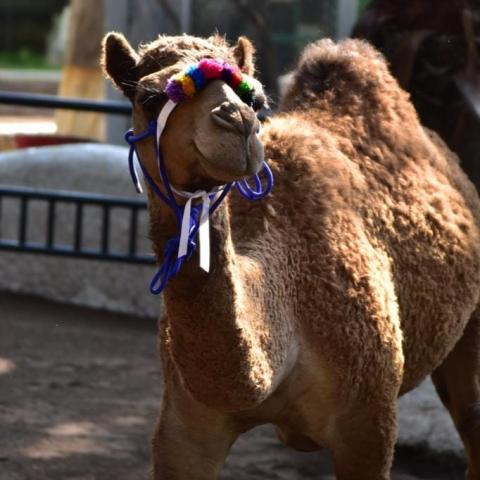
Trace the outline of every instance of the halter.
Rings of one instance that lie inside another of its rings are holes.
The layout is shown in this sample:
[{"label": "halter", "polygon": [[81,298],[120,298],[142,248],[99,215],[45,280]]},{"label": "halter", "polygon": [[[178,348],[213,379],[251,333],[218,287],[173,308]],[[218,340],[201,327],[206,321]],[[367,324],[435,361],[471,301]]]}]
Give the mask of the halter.
[{"label": "halter", "polygon": [[[200,267],[208,273],[210,266],[210,237],[209,218],[222,202],[234,185],[240,194],[248,200],[259,200],[269,194],[273,185],[273,175],[267,163],[262,163],[266,179],[264,188],[258,174],[254,175],[255,188],[251,187],[246,179],[225,184],[210,191],[199,190],[192,192],[177,190],[170,184],[160,146],[160,139],[169,116],[179,102],[191,97],[209,81],[215,79],[221,79],[230,85],[243,101],[250,105],[253,101],[255,89],[260,85],[258,81],[240,72],[238,68],[218,59],[203,59],[197,64],[191,66],[186,70],[170,78],[165,89],[168,100],[161,110],[156,121],[151,121],[144,132],[135,135],[132,129],[126,132],[125,139],[130,146],[128,161],[130,174],[138,194],[143,192],[135,166],[135,155],[146,181],[154,193],[171,208],[174,213],[179,229],[179,233],[167,241],[164,253],[164,259],[157,272],[153,277],[150,286],[151,293],[156,295],[163,291],[169,279],[176,276],[185,260],[191,257],[196,248],[195,238],[198,232],[200,247]],[[161,190],[140,159],[136,147],[136,143],[153,135],[158,169],[166,194]],[[183,207],[177,204],[174,193],[188,200]],[[195,199],[200,199],[199,205],[192,204]]]}]

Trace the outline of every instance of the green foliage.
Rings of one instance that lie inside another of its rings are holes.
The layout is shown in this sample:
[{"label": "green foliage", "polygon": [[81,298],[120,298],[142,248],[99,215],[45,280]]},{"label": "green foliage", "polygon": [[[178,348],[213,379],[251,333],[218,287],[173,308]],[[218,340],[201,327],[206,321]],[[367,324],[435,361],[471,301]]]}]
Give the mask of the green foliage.
[{"label": "green foliage", "polygon": [[0,51],[15,51],[22,46],[26,47],[31,51],[40,54],[44,52],[45,48],[45,41],[52,26],[53,20],[56,14],[60,12],[64,6],[68,4],[68,0],[0,0],[0,18],[2,22],[0,29]]},{"label": "green foliage", "polygon": [[45,57],[34,52],[27,48],[22,48],[14,52],[6,51],[0,51],[0,68],[25,69],[48,69],[50,68],[47,63]]},{"label": "green foliage", "polygon": [[371,2],[371,0],[359,0],[359,11],[362,12]]}]

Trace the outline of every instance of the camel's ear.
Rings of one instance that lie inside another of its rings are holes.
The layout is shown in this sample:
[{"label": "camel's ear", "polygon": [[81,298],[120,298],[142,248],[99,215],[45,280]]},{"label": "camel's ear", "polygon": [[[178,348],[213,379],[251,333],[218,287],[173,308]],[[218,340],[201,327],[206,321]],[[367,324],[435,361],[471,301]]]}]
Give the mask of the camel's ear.
[{"label": "camel's ear", "polygon": [[253,75],[255,70],[254,63],[254,59],[255,49],[253,45],[248,38],[244,37],[239,37],[238,41],[235,47],[233,47],[233,55],[236,61],[242,72],[248,75]]},{"label": "camel's ear", "polygon": [[102,54],[101,61],[104,72],[125,95],[132,100],[135,92],[135,84],[139,79],[137,67],[140,58],[122,34],[114,32],[110,32],[104,38],[102,44]]}]

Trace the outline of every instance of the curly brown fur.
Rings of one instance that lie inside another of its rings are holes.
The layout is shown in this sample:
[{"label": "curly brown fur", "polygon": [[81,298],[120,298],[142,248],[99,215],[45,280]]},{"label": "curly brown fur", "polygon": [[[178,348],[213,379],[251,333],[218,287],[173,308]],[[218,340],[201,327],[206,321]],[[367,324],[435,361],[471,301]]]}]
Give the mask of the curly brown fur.
[{"label": "curly brown fur", "polygon": [[[212,269],[209,275],[199,270],[195,255],[169,285],[165,293],[166,315],[161,324],[160,345],[165,374],[165,390],[161,415],[154,439],[155,479],[160,480],[215,479],[231,444],[241,432],[261,423],[274,423],[287,445],[310,449],[324,445],[332,450],[338,480],[388,480],[396,433],[396,398],[432,373],[458,425],[478,423],[479,381],[479,322],[475,311],[480,295],[480,205],[476,192],[438,136],[422,128],[406,95],[391,76],[381,55],[366,43],[349,40],[338,44],[325,40],[306,47],[281,106],[281,112],[265,124],[261,137],[276,183],[271,195],[263,202],[249,203],[233,192],[212,218]],[[208,176],[194,175],[196,164],[176,152],[191,141],[180,133],[179,127],[216,95],[222,99],[218,86],[182,107],[174,116],[161,144],[167,158],[178,156],[168,166],[177,186],[209,187]],[[212,55],[234,57],[227,45],[189,37],[171,37],[140,52],[146,74],[158,67],[157,81],[171,69],[210,50]],[[162,246],[176,228],[168,210],[150,194],[153,239],[161,260]],[[469,480],[480,480],[480,431],[461,429],[469,458]],[[140,131],[150,114],[135,102],[135,125]],[[154,162],[151,143],[141,146],[141,156],[153,173]],[[229,148],[225,152],[235,156],[236,147]]]}]

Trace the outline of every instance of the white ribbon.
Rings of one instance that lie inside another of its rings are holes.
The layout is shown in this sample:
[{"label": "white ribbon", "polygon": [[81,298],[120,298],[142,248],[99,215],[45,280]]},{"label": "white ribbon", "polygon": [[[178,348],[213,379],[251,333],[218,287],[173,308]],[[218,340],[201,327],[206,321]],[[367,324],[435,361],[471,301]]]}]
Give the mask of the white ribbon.
[{"label": "white ribbon", "polygon": [[157,119],[156,138],[160,147],[160,138],[166,126],[167,121],[169,116],[173,110],[177,105],[176,103],[169,99],[162,108],[159,114]]},{"label": "white ribbon", "polygon": [[210,227],[209,223],[210,215],[210,207],[212,202],[211,195],[215,194],[214,202],[225,186],[221,186],[213,189],[209,192],[203,190],[199,190],[193,193],[175,189],[171,187],[176,194],[184,198],[188,199],[185,205],[182,220],[178,254],[178,259],[188,253],[188,242],[191,230],[190,226],[191,210],[192,201],[195,199],[202,199],[202,206],[199,221],[199,228],[198,232],[200,256],[200,266],[204,271],[209,272],[210,268]]},{"label": "white ribbon", "polygon": [[211,193],[201,190],[197,191],[193,193],[177,190],[172,187],[172,190],[177,194],[188,199],[185,205],[182,220],[178,254],[178,258],[187,254],[189,236],[191,231],[190,226],[192,200],[202,198],[202,205],[199,222],[199,231],[198,229],[200,252],[200,267],[207,272],[209,272],[210,266],[210,238],[209,213],[211,201],[210,197]]},{"label": "white ribbon", "polygon": [[[170,185],[173,192],[182,197],[187,199],[183,213],[178,253],[178,258],[185,256],[188,251],[188,242],[191,230],[190,225],[192,202],[196,199],[201,199],[202,205],[199,221],[199,228],[198,233],[199,237],[200,257],[200,267],[207,272],[209,272],[210,266],[210,237],[209,214],[211,202],[210,196],[215,194],[215,198],[226,186],[217,187],[208,192],[203,190],[199,190],[193,193],[181,190],[177,190]],[[172,100],[168,100],[160,112],[157,121],[157,131],[158,153],[160,150],[160,138],[165,128],[168,117],[176,105]]]}]

